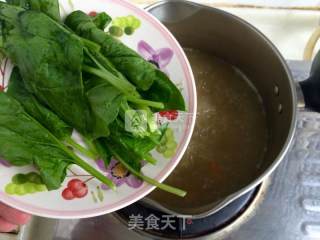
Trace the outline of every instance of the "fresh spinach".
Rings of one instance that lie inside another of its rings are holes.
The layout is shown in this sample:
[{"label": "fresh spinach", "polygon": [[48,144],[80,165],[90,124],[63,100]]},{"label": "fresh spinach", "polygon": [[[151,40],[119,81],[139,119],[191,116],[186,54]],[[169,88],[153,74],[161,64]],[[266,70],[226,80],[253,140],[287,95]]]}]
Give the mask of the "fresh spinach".
[{"label": "fresh spinach", "polygon": [[[8,92],[0,94],[0,156],[19,166],[33,164],[38,168],[43,179],[49,190],[58,188],[65,177],[67,167],[71,164],[76,164],[101,181],[114,189],[114,184],[72,152],[65,144],[96,160],[97,153],[107,165],[112,157],[116,158],[133,174],[151,184],[183,197],[185,192],[158,182],[140,173],[143,159],[155,165],[156,161],[149,152],[158,145],[166,128],[158,129],[150,107],[157,109],[176,109],[185,110],[184,101],[180,92],[165,74],[143,59],[135,52],[101,30],[112,20],[107,14],[90,17],[81,12],[74,19],[71,15],[73,29],[80,33],[81,37],[75,34],[50,13],[55,8],[52,4],[49,10],[45,8],[46,3],[55,1],[43,0],[16,1],[11,0],[12,5],[0,2],[0,18],[2,22],[3,50],[19,70],[14,70]],[[70,128],[74,128],[80,132],[89,150],[75,143],[70,137]],[[124,123],[129,115],[139,127],[131,132],[126,131]],[[135,110],[143,110],[148,114],[136,117]],[[141,126],[147,122],[147,127]],[[21,106],[15,99],[21,102]]]},{"label": "fresh spinach", "polygon": [[92,17],[92,19],[94,23],[99,29],[103,30],[111,23],[112,19],[109,15],[104,12],[100,13],[99,12],[96,16]]},{"label": "fresh spinach", "polygon": [[[168,110],[179,110],[186,111],[184,99],[181,94],[180,90],[174,85],[174,83],[169,80],[166,74],[158,70],[156,70],[156,76],[157,74],[156,80],[148,91],[140,91],[141,94],[143,98],[147,99],[151,99],[151,100],[156,102],[160,101],[164,103],[165,105],[165,109]],[[163,99],[165,99],[168,101],[163,101]]]},{"label": "fresh spinach", "polygon": [[52,18],[57,21],[61,21],[59,6],[59,4],[58,0],[7,0],[7,3],[18,6],[28,9],[41,11],[42,12],[46,14]]},{"label": "fresh spinach", "polygon": [[109,135],[109,130],[108,126],[117,118],[121,104],[124,100],[124,97],[122,93],[108,83],[104,83],[95,86],[86,92],[95,120],[94,125],[95,133],[94,138],[97,138]]},{"label": "fresh spinach", "polygon": [[[82,80],[83,46],[81,41],[66,29],[56,23],[45,15],[34,11],[25,11],[15,15],[17,8],[8,7],[3,9],[3,19],[17,27],[14,30],[10,31],[5,40],[4,49],[8,55],[19,68],[28,91],[32,92],[43,103],[47,105],[55,112],[66,122],[85,135],[91,135],[92,138],[103,135],[107,136],[108,134],[106,122],[110,122],[109,118],[101,119],[101,113],[99,117],[96,110],[94,114],[97,118],[92,120],[89,116],[90,111],[84,93]],[[103,75],[112,80],[114,85],[119,87],[123,83],[121,89],[132,88],[124,79],[119,80],[120,73],[116,78],[112,73],[105,71]],[[139,99],[137,102],[149,104],[156,107],[153,103]],[[135,97],[128,99],[131,101],[136,101]],[[39,52],[35,49],[40,47]],[[31,59],[28,58],[34,53]],[[106,111],[111,112],[112,108]],[[89,126],[94,128],[89,130]],[[103,116],[109,116],[104,113]]]},{"label": "fresh spinach", "polygon": [[12,72],[9,83],[8,87],[7,94],[13,97],[22,104],[26,112],[34,118],[45,127],[54,135],[60,140],[65,140],[71,136],[73,129],[60,119],[56,114],[51,111],[46,107],[39,103],[35,97],[26,90],[24,84],[17,67],[15,67]]},{"label": "fresh spinach", "polygon": [[[142,110],[147,113],[147,120],[141,119],[143,124],[147,121],[148,129],[139,129],[142,130],[134,133],[141,136],[145,136],[157,130],[156,122],[151,111],[148,106],[159,108],[163,108],[163,104],[159,102],[153,102],[142,99],[140,95],[136,90],[135,86],[128,82],[126,78],[119,72],[115,69],[111,62],[100,53],[96,51],[86,51],[88,58],[84,59],[88,65],[84,66],[83,70],[88,72],[91,74],[85,74],[86,86],[94,86],[98,84],[109,84],[123,93],[127,101],[135,102],[136,109]],[[135,110],[130,107],[126,101],[122,101],[120,108],[120,113],[125,120],[125,114],[128,113],[128,115]],[[108,92],[105,92],[105,95],[108,95]],[[98,69],[94,68],[98,66]]]},{"label": "fresh spinach", "polygon": [[141,158],[134,152],[127,148],[122,144],[117,141],[113,141],[112,139],[108,138],[103,138],[105,139],[101,139],[102,143],[106,145],[104,146],[107,147],[107,151],[111,153],[113,154],[111,155],[116,156],[112,153],[116,152],[124,159],[125,159],[126,163],[132,167],[134,169],[139,172],[140,172],[142,166],[141,163]]},{"label": "fresh spinach", "polygon": [[138,159],[143,159],[147,161],[152,164],[155,164],[156,162],[149,153],[151,151],[158,145],[160,144],[161,140],[165,133],[167,129],[167,124],[162,125],[159,129],[159,131],[156,131],[145,137],[136,137],[126,131],[124,124],[118,120],[113,122],[111,126],[111,138],[113,142],[117,142],[122,145],[127,149],[135,153],[140,158]]},{"label": "fresh spinach", "polygon": [[89,110],[87,100],[84,94],[82,78],[83,45],[77,36],[67,31],[60,25],[46,15],[40,12],[32,11],[27,10],[23,11],[6,4],[0,2],[0,18],[16,27],[4,37],[4,51],[14,64],[18,66],[26,87],[28,91],[35,95],[42,103],[50,107],[62,120],[82,133],[87,134],[89,132]]},{"label": "fresh spinach", "polygon": [[22,104],[26,112],[34,118],[41,124],[45,127],[56,137],[60,140],[66,142],[70,146],[84,155],[94,159],[98,158],[97,154],[83,147],[74,141],[71,137],[73,130],[73,128],[68,125],[59,118],[58,116],[45,106],[41,104],[37,100],[32,94],[28,92],[24,85],[22,78],[17,67],[14,68],[11,74],[7,92],[7,94],[13,97]]},{"label": "fresh spinach", "polygon": [[170,110],[174,109],[179,110],[185,110],[185,103],[183,97],[180,92],[167,76],[152,64],[146,61],[134,51],[115,38],[98,28],[93,22],[91,18],[81,11],[75,11],[66,18],[65,23],[78,34],[83,37],[91,40],[101,45],[101,51],[105,57],[107,57],[119,71],[125,75],[137,88],[141,94],[149,100],[156,101],[161,100],[166,110]]},{"label": "fresh spinach", "polygon": [[102,160],[103,160],[106,167],[108,166],[112,158],[112,153],[108,151],[108,150],[105,145],[104,140],[104,138],[100,138],[93,141],[93,143],[95,147],[95,149],[99,155]]},{"label": "fresh spinach", "polygon": [[49,190],[58,189],[60,186],[66,175],[66,169],[71,164],[76,164],[78,165],[104,183],[113,188],[115,187],[113,183],[99,172],[72,152],[44,127],[33,118],[25,112],[23,108],[14,98],[10,97],[7,93],[1,92],[0,97],[0,156],[7,160],[12,164],[17,166],[21,166],[33,164],[37,167],[44,182]]},{"label": "fresh spinach", "polygon": [[[149,89],[153,82],[153,78],[147,76],[146,71],[153,73],[153,65],[152,69],[148,68],[149,63],[145,62],[138,54],[127,47],[117,40],[114,40],[111,36],[106,34],[100,29],[95,25],[91,18],[84,13],[80,11],[76,11],[71,14],[67,17],[65,22],[70,28],[74,30],[82,36],[91,40],[101,45],[103,54],[110,59],[110,60],[120,72],[124,73],[127,78],[140,89],[146,90]],[[140,71],[136,71],[137,67]]]}]

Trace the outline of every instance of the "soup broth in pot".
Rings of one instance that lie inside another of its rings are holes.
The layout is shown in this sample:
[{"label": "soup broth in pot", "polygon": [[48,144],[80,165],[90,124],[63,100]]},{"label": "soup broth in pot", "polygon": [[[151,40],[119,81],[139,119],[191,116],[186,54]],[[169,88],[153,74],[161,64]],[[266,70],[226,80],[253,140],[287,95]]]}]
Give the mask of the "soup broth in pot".
[{"label": "soup broth in pot", "polygon": [[250,183],[254,179],[265,154],[267,145],[267,131],[266,116],[261,98],[255,88],[241,71],[229,64],[208,53],[193,49],[185,49],[193,70],[197,86],[198,100],[198,112],[196,126],[189,146],[182,160],[175,170],[167,179],[165,183],[178,187],[187,191],[186,197],[182,198],[167,193],[160,190],[153,191],[148,197],[160,203],[171,210],[188,214],[192,214],[194,210],[204,209],[208,206],[224,198]]}]

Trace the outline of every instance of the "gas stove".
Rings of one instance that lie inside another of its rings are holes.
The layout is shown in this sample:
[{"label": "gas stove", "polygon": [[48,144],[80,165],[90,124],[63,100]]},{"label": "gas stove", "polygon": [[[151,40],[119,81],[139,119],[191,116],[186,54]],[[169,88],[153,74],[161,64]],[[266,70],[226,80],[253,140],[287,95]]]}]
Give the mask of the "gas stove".
[{"label": "gas stove", "polygon": [[[128,225],[129,229],[134,230],[142,235],[149,236],[150,238],[155,237],[165,239],[188,239],[202,236],[206,236],[216,232],[230,225],[244,214],[254,202],[261,190],[261,185],[247,193],[216,213],[204,218],[196,219],[187,218],[184,216],[172,216],[141,203],[138,202],[118,211],[115,215],[123,224]],[[140,226],[137,226],[137,215],[142,219]]]},{"label": "gas stove", "polygon": [[[54,220],[35,217],[32,223],[22,229],[16,239],[27,240],[86,240],[90,239],[101,240],[111,239],[118,240],[177,239],[228,240],[299,240],[320,239],[320,114],[301,109],[298,114],[297,130],[294,143],[286,157],[274,173],[259,187],[231,204],[217,213],[207,218],[196,220],[184,219],[172,217],[171,222],[172,228],[157,229],[153,228],[147,230],[146,221],[139,226],[132,226],[132,216],[139,216],[143,220],[151,215],[159,219],[167,215],[144,206],[139,202],[117,212],[113,214],[87,219],[75,220]],[[307,78],[311,63],[298,61],[288,61],[296,82]]]}]

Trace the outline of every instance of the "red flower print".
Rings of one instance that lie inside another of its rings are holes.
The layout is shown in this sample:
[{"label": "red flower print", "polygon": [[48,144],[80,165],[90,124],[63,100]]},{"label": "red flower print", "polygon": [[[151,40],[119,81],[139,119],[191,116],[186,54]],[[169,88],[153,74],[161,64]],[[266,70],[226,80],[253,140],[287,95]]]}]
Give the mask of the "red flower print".
[{"label": "red flower print", "polygon": [[92,17],[93,17],[97,16],[97,12],[95,11],[91,11],[88,15]]},{"label": "red flower print", "polygon": [[179,114],[178,115],[178,111],[176,110],[171,110],[167,111],[162,111],[159,113],[161,117],[166,117],[167,119],[172,121],[177,119]]}]

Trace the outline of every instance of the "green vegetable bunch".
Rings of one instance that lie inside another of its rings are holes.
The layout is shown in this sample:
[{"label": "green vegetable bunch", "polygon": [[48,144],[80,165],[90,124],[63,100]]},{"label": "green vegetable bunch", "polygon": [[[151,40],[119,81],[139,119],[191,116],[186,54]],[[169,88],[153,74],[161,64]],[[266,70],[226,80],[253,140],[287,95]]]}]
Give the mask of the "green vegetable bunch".
[{"label": "green vegetable bunch", "polygon": [[[0,156],[17,166],[34,164],[39,171],[42,180],[48,190],[59,188],[66,175],[67,168],[72,164],[76,164],[114,190],[115,184],[78,156],[75,151],[94,159],[103,159],[108,166],[112,156],[122,163],[130,172],[143,180],[164,190],[182,196],[186,195],[185,191],[157,182],[141,173],[142,159],[156,165],[156,161],[149,152],[158,147],[166,134],[167,126],[158,127],[153,113],[160,110],[185,110],[185,102],[180,92],[165,74],[104,30],[112,20],[105,12],[92,17],[80,11],[72,12],[63,23],[59,14],[59,5],[57,0],[8,0],[0,3],[0,13],[2,44],[1,49],[11,60],[15,66],[10,81],[7,92],[0,93]],[[37,190],[32,182],[21,183],[13,182],[8,188],[9,192],[23,194],[23,189],[28,189],[27,192]],[[81,134],[86,146],[79,145],[70,137],[74,129]],[[135,29],[140,24],[131,16],[126,23]],[[135,126],[128,131],[128,125]],[[124,20],[118,19],[119,25]]]}]

